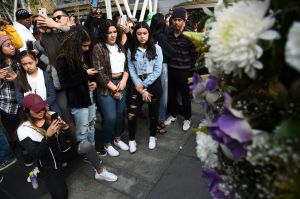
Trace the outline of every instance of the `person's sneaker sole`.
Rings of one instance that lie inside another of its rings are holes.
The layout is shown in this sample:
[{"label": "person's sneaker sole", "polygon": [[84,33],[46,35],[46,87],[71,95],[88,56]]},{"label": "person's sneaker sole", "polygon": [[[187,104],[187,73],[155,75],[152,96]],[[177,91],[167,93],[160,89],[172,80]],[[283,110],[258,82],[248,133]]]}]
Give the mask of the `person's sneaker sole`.
[{"label": "person's sneaker sole", "polygon": [[97,154],[102,157],[103,157],[107,156],[107,152],[105,150],[105,153],[102,153],[97,151]]},{"label": "person's sneaker sole", "polygon": [[10,163],[1,168],[0,167],[0,171],[4,170],[13,165],[17,160],[17,158],[14,158]]}]

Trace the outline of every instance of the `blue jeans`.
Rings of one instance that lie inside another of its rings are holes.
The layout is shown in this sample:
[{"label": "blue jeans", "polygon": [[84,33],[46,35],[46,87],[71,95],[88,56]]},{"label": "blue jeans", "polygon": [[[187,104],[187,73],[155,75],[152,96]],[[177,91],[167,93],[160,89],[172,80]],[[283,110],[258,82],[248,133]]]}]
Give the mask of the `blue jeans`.
[{"label": "blue jeans", "polygon": [[[111,143],[112,136],[116,137],[120,137],[122,130],[123,123],[124,117],[126,93],[126,90],[123,90],[122,95],[123,93],[123,97],[121,100],[117,100],[110,96],[101,95],[100,93],[97,93],[97,102],[99,105],[103,116],[102,129],[104,136],[104,143],[107,144]],[[117,85],[120,80],[113,80],[113,84]]]},{"label": "blue jeans", "polygon": [[93,95],[90,91],[90,95],[92,103],[89,107],[85,108],[72,108],[71,111],[73,117],[75,121],[76,127],[76,134],[77,142],[82,142],[80,141],[86,140],[92,144],[94,145],[95,141],[94,135],[95,133],[95,126],[94,128],[96,117],[96,111],[95,104],[93,101]]},{"label": "blue jeans", "polygon": [[0,128],[0,161],[9,160],[12,158],[12,154],[9,144],[7,140],[7,138],[5,134],[5,130],[1,125]]},{"label": "blue jeans", "polygon": [[162,70],[161,77],[162,95],[160,100],[159,111],[159,118],[158,118],[160,122],[163,122],[165,119],[167,107],[168,95],[168,70],[167,65],[168,64],[164,63],[163,64]]}]

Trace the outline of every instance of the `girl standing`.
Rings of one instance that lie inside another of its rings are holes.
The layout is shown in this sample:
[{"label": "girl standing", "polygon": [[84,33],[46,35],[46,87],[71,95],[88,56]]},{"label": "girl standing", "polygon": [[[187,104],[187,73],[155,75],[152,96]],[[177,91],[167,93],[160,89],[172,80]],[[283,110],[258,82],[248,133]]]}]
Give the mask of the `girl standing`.
[{"label": "girl standing", "polygon": [[62,87],[66,92],[67,102],[68,107],[71,109],[71,113],[75,121],[76,129],[76,136],[78,143],[84,140],[88,140],[91,144],[95,144],[94,135],[95,130],[94,125],[96,117],[95,109],[95,105],[93,101],[93,92],[97,85],[95,81],[91,78],[98,72],[90,65],[88,52],[91,42],[90,36],[85,28],[81,26],[75,26],[67,33],[61,47],[56,64],[57,73]]},{"label": "girl standing", "polygon": [[99,43],[94,46],[93,53],[93,60],[94,68],[100,72],[95,75],[95,77],[98,83],[97,94],[97,101],[101,110],[103,118],[102,128],[104,135],[104,139],[105,149],[110,156],[118,156],[119,152],[111,145],[111,140],[114,136],[114,145],[118,147],[122,150],[128,150],[128,145],[123,142],[120,138],[123,123],[125,107],[126,86],[128,78],[128,71],[126,61],[125,50],[121,43],[121,36],[117,30],[117,25],[110,19],[102,21],[99,27]]},{"label": "girl standing", "polygon": [[128,59],[128,66],[131,77],[135,87],[131,95],[129,103],[128,116],[129,142],[129,148],[131,153],[135,152],[136,150],[135,133],[136,135],[136,117],[143,103],[144,102],[148,103],[149,107],[150,122],[150,126],[149,149],[154,149],[156,146],[156,129],[158,122],[158,113],[160,101],[161,93],[161,82],[159,78],[161,74],[162,68],[163,57],[161,48],[156,44],[154,42],[151,36],[150,29],[146,22],[137,23],[133,32],[133,43],[127,55]]},{"label": "girl standing", "polygon": [[52,79],[50,75],[46,72],[37,67],[38,61],[36,54],[32,51],[24,50],[19,55],[19,61],[22,66],[20,70],[19,74],[17,78],[17,91],[16,93],[18,102],[21,106],[24,95],[31,93],[35,93],[42,97],[45,101],[49,110],[59,113],[61,116],[60,110],[56,102],[56,94]]}]

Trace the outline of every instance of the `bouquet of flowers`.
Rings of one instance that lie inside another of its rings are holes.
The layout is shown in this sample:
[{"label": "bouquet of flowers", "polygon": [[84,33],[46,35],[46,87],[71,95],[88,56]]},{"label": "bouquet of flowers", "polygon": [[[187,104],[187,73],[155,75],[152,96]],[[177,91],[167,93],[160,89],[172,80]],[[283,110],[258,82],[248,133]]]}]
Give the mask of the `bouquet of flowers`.
[{"label": "bouquet of flowers", "polygon": [[191,90],[194,100],[202,104],[205,113],[205,117],[197,129],[197,155],[203,163],[203,177],[209,186],[209,190],[213,198],[262,198],[293,199],[300,198],[300,2],[296,0],[242,0],[227,6],[220,0],[207,27],[206,32],[201,34],[198,49],[204,49],[204,62],[210,73],[208,77],[202,77],[194,75]]}]

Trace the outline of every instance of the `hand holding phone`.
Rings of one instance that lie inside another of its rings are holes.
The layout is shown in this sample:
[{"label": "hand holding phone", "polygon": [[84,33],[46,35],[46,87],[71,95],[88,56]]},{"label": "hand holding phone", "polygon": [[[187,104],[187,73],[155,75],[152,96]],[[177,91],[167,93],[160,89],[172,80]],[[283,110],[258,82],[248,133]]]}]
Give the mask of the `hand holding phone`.
[{"label": "hand holding phone", "polygon": [[58,119],[58,114],[59,113],[55,112],[51,114],[51,122],[55,121],[54,120]]},{"label": "hand holding phone", "polygon": [[39,15],[46,16],[47,16],[47,12],[46,8],[39,8],[38,11]]}]

